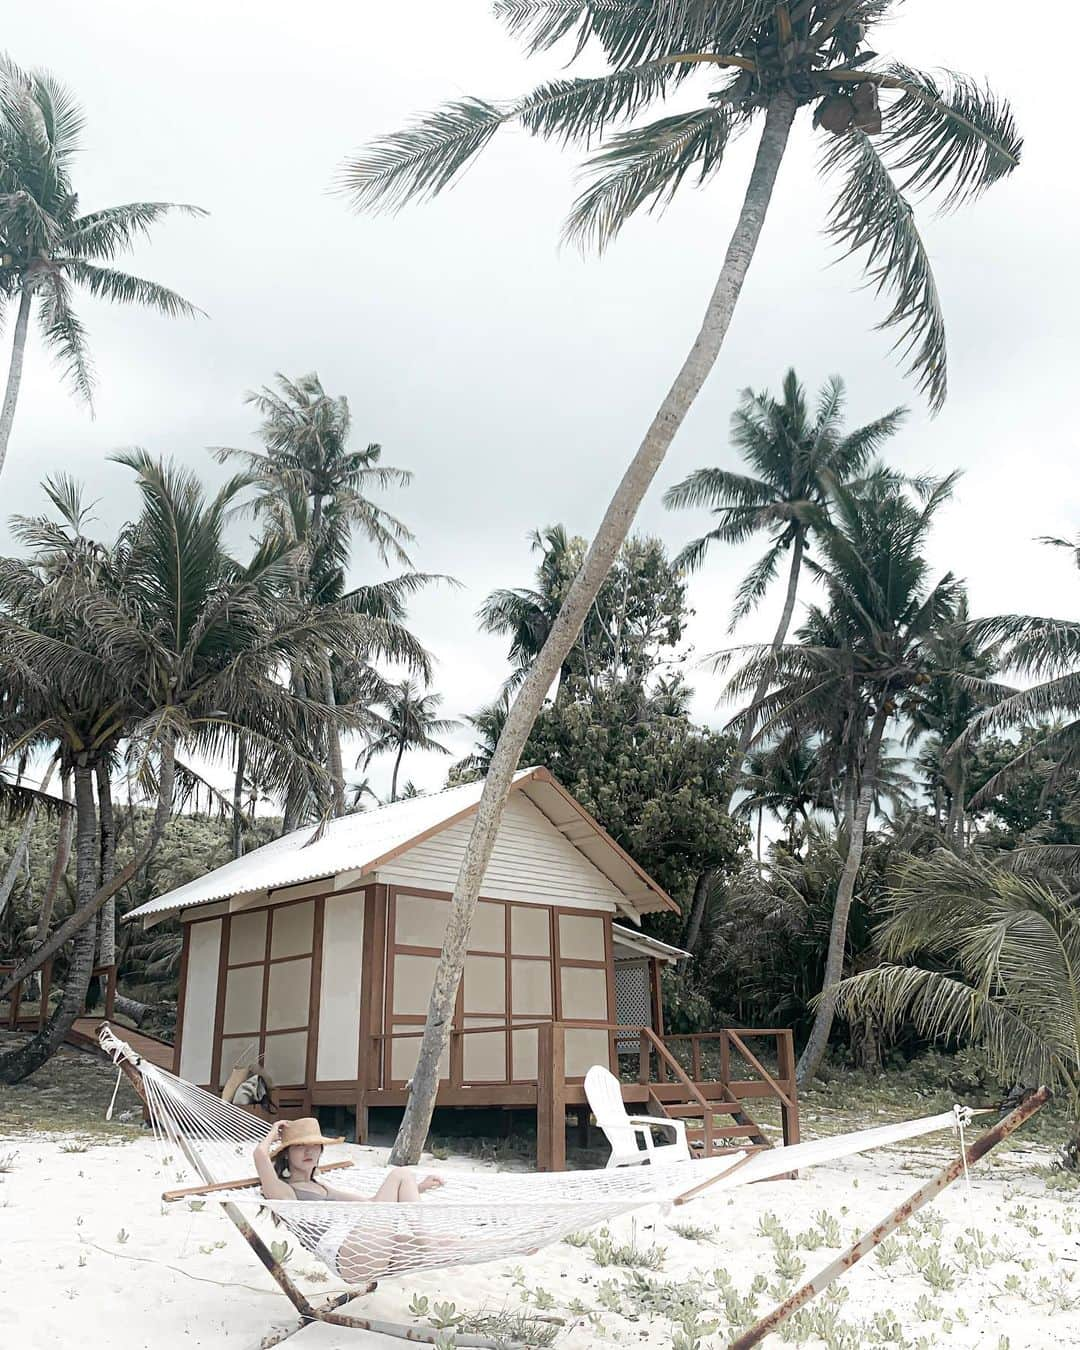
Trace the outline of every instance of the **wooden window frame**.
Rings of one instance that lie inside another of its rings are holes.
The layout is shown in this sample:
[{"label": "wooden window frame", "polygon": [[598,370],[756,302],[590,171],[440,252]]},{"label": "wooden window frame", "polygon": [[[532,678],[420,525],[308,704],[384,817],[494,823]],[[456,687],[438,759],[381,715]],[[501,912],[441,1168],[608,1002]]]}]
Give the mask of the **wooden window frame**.
[{"label": "wooden window frame", "polygon": [[[612,927],[611,912],[480,896],[477,902],[504,907],[504,949],[468,948],[466,955],[498,957],[504,961],[504,1011],[464,1010],[464,977],[458,989],[452,1026],[455,1032],[463,1031],[466,1018],[501,1022],[505,1052],[505,1074],[503,1078],[473,1079],[464,1077],[464,1035],[451,1037],[448,1076],[442,1081],[452,1088],[467,1087],[478,1089],[534,1084],[537,1076],[515,1076],[513,1060],[513,1034],[519,1025],[562,1020],[562,967],[578,967],[606,971],[608,1023],[615,1017]],[[451,903],[452,894],[407,884],[386,886],[383,975],[382,1024],[388,1035],[396,1030],[424,1026],[427,1016],[394,1012],[394,978],[397,955],[439,957],[442,948],[396,943],[397,897],[402,895]],[[552,1013],[548,1015],[514,1014],[512,968],[513,961],[536,961],[548,964]],[[562,959],[559,944],[559,917],[563,914],[601,919],[603,925],[605,960]],[[517,954],[512,949],[512,907],[546,912],[550,947],[547,955]],[[402,1089],[406,1080],[392,1078],[392,1041],[387,1039],[382,1084],[388,1089]],[[566,1025],[589,1027],[597,1024],[586,1019],[570,1019]],[[612,1037],[609,1033],[609,1062]],[[494,1030],[487,1035],[499,1036]]]},{"label": "wooden window frame", "polygon": [[[304,1079],[297,1083],[275,1083],[275,1087],[288,1092],[307,1091],[315,1071],[312,1057],[317,1047],[322,956],[322,939],[325,902],[328,892],[250,908],[220,916],[222,927],[212,1059],[212,1086],[219,1090],[222,1085],[222,1043],[225,1038],[224,1017],[228,976],[232,970],[260,968],[262,972],[259,1025],[257,1029],[228,1033],[228,1038],[256,1043],[255,1056],[262,1062],[270,1038],[303,1032],[307,1034]],[[306,1023],[294,1027],[266,1029],[270,966],[309,961],[308,1018]],[[313,908],[311,946],[309,951],[282,957],[270,957],[276,913],[301,904],[311,904]],[[232,920],[237,917],[265,911],[267,916],[263,960],[232,962],[228,960]]]}]

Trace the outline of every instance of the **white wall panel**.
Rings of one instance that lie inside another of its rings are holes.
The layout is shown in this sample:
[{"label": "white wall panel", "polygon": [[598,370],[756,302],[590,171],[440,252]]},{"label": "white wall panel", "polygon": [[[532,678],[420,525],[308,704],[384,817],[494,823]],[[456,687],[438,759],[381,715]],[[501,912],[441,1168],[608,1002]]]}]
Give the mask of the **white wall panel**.
[{"label": "white wall panel", "polygon": [[361,892],[330,897],[325,901],[320,992],[320,1015],[316,1064],[316,1081],[355,1080],[358,1068],[364,913],[364,897]]},{"label": "white wall panel", "polygon": [[222,929],[222,921],[217,919],[204,922],[193,922],[189,928],[189,951],[187,964],[184,1012],[181,1040],[180,1076],[198,1085],[209,1083],[212,1061],[214,1024],[216,1012],[218,972]]}]

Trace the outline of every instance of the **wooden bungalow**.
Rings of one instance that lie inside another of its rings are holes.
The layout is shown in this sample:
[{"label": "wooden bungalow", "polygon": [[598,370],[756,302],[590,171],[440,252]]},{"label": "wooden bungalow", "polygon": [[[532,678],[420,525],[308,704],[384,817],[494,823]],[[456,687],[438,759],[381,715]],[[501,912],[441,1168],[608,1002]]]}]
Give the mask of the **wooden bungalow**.
[{"label": "wooden bungalow", "polygon": [[[148,926],[177,913],[184,929],[174,1070],[189,1080],[218,1092],[236,1062],[258,1056],[274,1080],[276,1104],[287,1114],[313,1114],[339,1107],[355,1113],[357,1139],[364,1140],[372,1107],[403,1107],[416,1058],[453,889],[482,786],[476,782],[295,831],[140,907],[127,917]],[[702,1150],[766,1142],[745,1109],[746,1097],[780,1097],[787,1138],[798,1137],[790,1034],[728,1031],[665,1039],[659,971],[687,955],[640,932],[642,916],[678,907],[544,768],[517,773],[477,907],[437,1104],[537,1110],[539,1165],[563,1166],[566,1110],[584,1107],[583,1074],[596,1061],[622,1071],[625,1098],[642,1109],[687,1117],[690,1135]],[[750,1050],[746,1039],[764,1034],[776,1043],[770,1069]],[[744,1068],[742,1081],[732,1077],[732,1053]]]}]

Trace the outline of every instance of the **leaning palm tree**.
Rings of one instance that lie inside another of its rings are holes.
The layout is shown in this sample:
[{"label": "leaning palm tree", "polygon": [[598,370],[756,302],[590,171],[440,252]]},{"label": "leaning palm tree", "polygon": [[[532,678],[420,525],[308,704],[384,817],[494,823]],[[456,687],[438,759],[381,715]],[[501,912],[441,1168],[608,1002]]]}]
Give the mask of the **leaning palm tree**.
[{"label": "leaning palm tree", "polygon": [[[869,33],[895,6],[892,0],[824,0],[811,4],[768,0],[499,0],[497,11],[534,52],[545,51],[577,32],[571,59],[602,54],[609,70],[598,77],[558,79],[506,104],[464,97],[380,141],[345,165],[340,184],[358,208],[392,207],[447,188],[503,126],[516,126],[538,136],[584,145],[602,143],[587,163],[591,180],[571,211],[567,233],[579,243],[606,246],[637,210],[663,206],[683,184],[711,182],[733,138],[759,120],[763,123],[747,188],[700,330],[620,482],[551,632],[518,694],[490,768],[461,871],[395,1161],[416,1161],[429,1126],[475,904],[516,765],[546,695],[629,531],[638,506],[718,356],[757,245],[796,114],[809,108],[824,137],[823,171],[840,182],[828,229],[844,250],[863,254],[872,283],[891,298],[884,324],[896,329],[912,373],[936,409],[946,394],[945,334],[936,286],[908,197],[929,192],[950,206],[975,196],[1016,168],[1021,145],[1008,104],[963,75],[937,77],[879,56],[866,45]],[[636,125],[638,114],[678,92],[682,99],[698,77],[710,82],[695,108]]]},{"label": "leaning palm tree", "polygon": [[[901,407],[849,433],[842,426],[845,391],[843,381],[834,375],[821,389],[813,415],[793,368],[784,376],[781,400],[746,389],[732,419],[731,442],[751,471],[747,476],[716,467],[699,469],[664,494],[665,505],[673,509],[708,507],[719,521],[710,532],[686,545],[676,561],[691,571],[701,566],[713,542],[740,543],[764,531],[770,535],[770,546],[739,585],[730,620],[729,632],[759,604],[776,575],[782,556],[790,554],[785,601],[771,647],[776,651],[786,639],[793,616],[804,556],[809,540],[811,510],[825,511],[834,485],[848,483],[862,473],[884,441],[897,431],[906,413]],[[738,755],[745,751],[754,730],[753,722],[745,719],[739,736]],[[766,691],[763,684],[752,703]]]},{"label": "leaning palm tree", "polygon": [[82,213],[71,173],[80,148],[84,117],[72,94],[47,71],[23,72],[5,57],[0,57],[0,311],[18,301],[6,388],[0,415],[0,474],[4,466],[19,393],[31,311],[37,302],[41,338],[59,361],[77,393],[90,403],[94,382],[86,331],[73,306],[73,292],[80,286],[92,296],[123,304],[141,304],[171,317],[197,315],[200,311],[174,291],[111,266],[170,211],[203,216],[201,208],[161,201],[135,202]]},{"label": "leaning palm tree", "polygon": [[[732,680],[733,693],[755,691],[764,673],[775,687],[739,715],[760,723],[759,735],[830,730],[828,748],[840,747],[847,803],[848,848],[836,894],[822,991],[811,1033],[796,1072],[801,1086],[811,1081],[827,1046],[844,959],[847,924],[873,803],[877,794],[886,727],[904,692],[921,685],[929,641],[954,617],[960,587],[950,573],[930,586],[925,548],[933,516],[950,494],[956,476],[945,478],[921,501],[914,501],[892,477],[885,475],[870,478],[858,493],[838,488],[831,508],[832,528],[819,530],[821,561],[811,565],[828,598],[825,607],[811,606],[797,643],[757,653]],[[844,713],[843,731],[837,731],[837,708]]]},{"label": "leaning palm tree", "polygon": [[1071,1114],[1072,1134],[1064,1155],[1075,1167],[1080,1159],[1080,916],[1075,887],[1044,867],[1029,875],[987,857],[941,849],[927,858],[907,862],[889,896],[887,914],[878,934],[878,947],[888,963],[848,978],[840,985],[838,1010],[846,1018],[872,1012],[889,1024],[911,1021],[922,1036],[977,1045],[986,1052],[992,1071],[1007,1081],[1054,1086],[1064,1094]]},{"label": "leaning palm tree", "polygon": [[451,751],[434,738],[457,730],[460,724],[454,719],[441,719],[436,715],[443,696],[433,693],[423,694],[410,678],[390,687],[385,703],[386,712],[377,716],[377,727],[361,760],[365,768],[379,755],[390,753],[395,755],[391,786],[390,802],[398,801],[397,783],[402,760],[406,751],[425,751],[448,755]]}]

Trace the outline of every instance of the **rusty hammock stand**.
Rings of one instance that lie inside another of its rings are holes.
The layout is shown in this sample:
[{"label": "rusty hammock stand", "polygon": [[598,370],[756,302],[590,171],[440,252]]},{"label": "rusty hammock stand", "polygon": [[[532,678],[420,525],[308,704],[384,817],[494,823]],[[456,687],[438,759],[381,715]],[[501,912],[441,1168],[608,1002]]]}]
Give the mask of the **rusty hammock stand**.
[{"label": "rusty hammock stand", "polygon": [[792,1314],[819,1294],[883,1241],[886,1236],[901,1226],[919,1209],[962,1175],[970,1167],[1006,1139],[1046,1104],[1051,1095],[1049,1088],[1041,1087],[1011,1113],[985,1132],[963,1151],[961,1155],[922,1186],[809,1281],[794,1292],[781,1304],[731,1343],[726,1350],[746,1350],[758,1344]]}]

